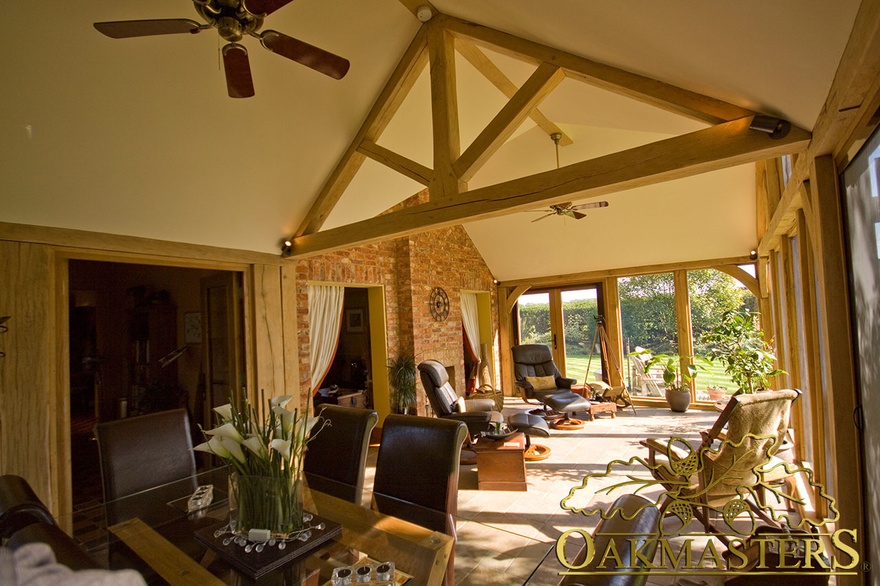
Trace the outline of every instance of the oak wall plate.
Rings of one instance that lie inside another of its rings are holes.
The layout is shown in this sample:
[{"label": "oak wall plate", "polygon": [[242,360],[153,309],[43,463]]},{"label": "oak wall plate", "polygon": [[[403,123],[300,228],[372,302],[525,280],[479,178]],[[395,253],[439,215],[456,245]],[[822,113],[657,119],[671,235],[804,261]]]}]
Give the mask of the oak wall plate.
[{"label": "oak wall plate", "polygon": [[432,317],[437,321],[443,321],[448,317],[449,311],[449,300],[445,291],[440,287],[434,287],[430,296],[430,309]]}]

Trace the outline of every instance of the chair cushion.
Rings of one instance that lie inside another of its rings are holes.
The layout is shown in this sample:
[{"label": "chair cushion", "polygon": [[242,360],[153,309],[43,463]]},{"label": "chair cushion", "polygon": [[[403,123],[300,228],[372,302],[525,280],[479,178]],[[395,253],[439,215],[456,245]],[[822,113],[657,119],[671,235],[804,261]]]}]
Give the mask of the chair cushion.
[{"label": "chair cushion", "polygon": [[557,389],[556,378],[555,376],[526,376],[525,381],[531,385],[535,391],[553,390]]},{"label": "chair cushion", "polygon": [[467,412],[467,403],[463,397],[458,397],[458,399],[452,403],[452,412],[457,413],[463,413]]}]

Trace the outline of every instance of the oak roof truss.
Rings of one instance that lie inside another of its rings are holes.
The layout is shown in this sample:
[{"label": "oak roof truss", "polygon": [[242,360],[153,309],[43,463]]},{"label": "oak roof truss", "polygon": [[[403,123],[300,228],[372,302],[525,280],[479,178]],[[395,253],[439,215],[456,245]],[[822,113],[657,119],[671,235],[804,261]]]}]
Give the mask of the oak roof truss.
[{"label": "oak roof truss", "polygon": [[[297,257],[386,239],[566,201],[574,193],[583,199],[802,151],[810,141],[810,132],[794,126],[786,137],[772,140],[768,134],[748,129],[755,113],[745,108],[460,19],[437,13],[421,26],[378,97],[357,134],[322,187],[306,217],[293,237],[292,255]],[[540,112],[539,104],[565,78],[581,81],[711,125],[697,131],[470,191],[466,182],[490,159],[526,118],[531,118],[546,134],[561,133],[560,145],[570,144],[572,140]],[[428,188],[428,201],[322,232],[321,228],[367,156]],[[433,129],[433,169],[376,143],[426,66],[430,66],[431,106]],[[509,99],[464,152],[460,152],[454,52],[458,52]],[[519,88],[482,52],[484,48],[534,64],[535,70]]]}]

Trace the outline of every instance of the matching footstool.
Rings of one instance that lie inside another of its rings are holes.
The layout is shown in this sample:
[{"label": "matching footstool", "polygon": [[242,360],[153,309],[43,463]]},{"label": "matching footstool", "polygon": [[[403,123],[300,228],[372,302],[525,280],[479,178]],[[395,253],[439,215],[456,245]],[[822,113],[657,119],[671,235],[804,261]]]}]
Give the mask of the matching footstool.
[{"label": "matching footstool", "polygon": [[585,421],[573,418],[570,415],[578,411],[590,412],[590,401],[584,397],[572,391],[555,393],[547,397],[544,401],[550,408],[557,412],[565,414],[563,418],[552,423],[553,429],[580,429],[584,427]]},{"label": "matching footstool", "polygon": [[535,435],[543,437],[549,437],[550,433],[549,428],[544,418],[527,412],[518,412],[509,416],[507,425],[511,428],[524,433],[526,437],[526,447],[524,456],[527,461],[534,461],[546,459],[550,454],[550,447],[538,444],[532,444],[530,440],[530,435]]}]

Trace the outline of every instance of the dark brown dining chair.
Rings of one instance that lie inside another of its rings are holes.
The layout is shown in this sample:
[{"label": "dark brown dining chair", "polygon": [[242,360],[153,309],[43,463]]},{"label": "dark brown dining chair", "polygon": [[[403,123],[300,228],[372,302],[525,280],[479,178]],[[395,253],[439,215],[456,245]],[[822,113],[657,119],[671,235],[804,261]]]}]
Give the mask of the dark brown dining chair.
[{"label": "dark brown dining chair", "polygon": [[55,520],[44,504],[26,480],[21,476],[10,474],[0,475],[0,540],[9,538],[12,534],[33,523],[42,523],[55,526]]},{"label": "dark brown dining chair", "polygon": [[192,477],[192,490],[196,488],[196,468],[188,413],[184,408],[165,411],[97,424],[94,431],[97,440],[105,503],[171,482]]},{"label": "dark brown dining chair", "polygon": [[308,443],[304,461],[304,471],[309,487],[356,504],[362,504],[365,468],[371,432],[379,418],[375,411],[358,408],[325,404],[319,407],[318,414],[330,423],[322,427],[320,422],[313,428],[313,432],[320,429]]},{"label": "dark brown dining chair", "polygon": [[[376,466],[373,493],[373,508],[381,513],[391,515],[424,527],[455,537],[455,519],[457,508],[460,452],[468,433],[467,426],[462,422],[455,420],[391,414],[385,418]],[[454,584],[454,551],[450,555],[445,580],[445,584]]]}]

